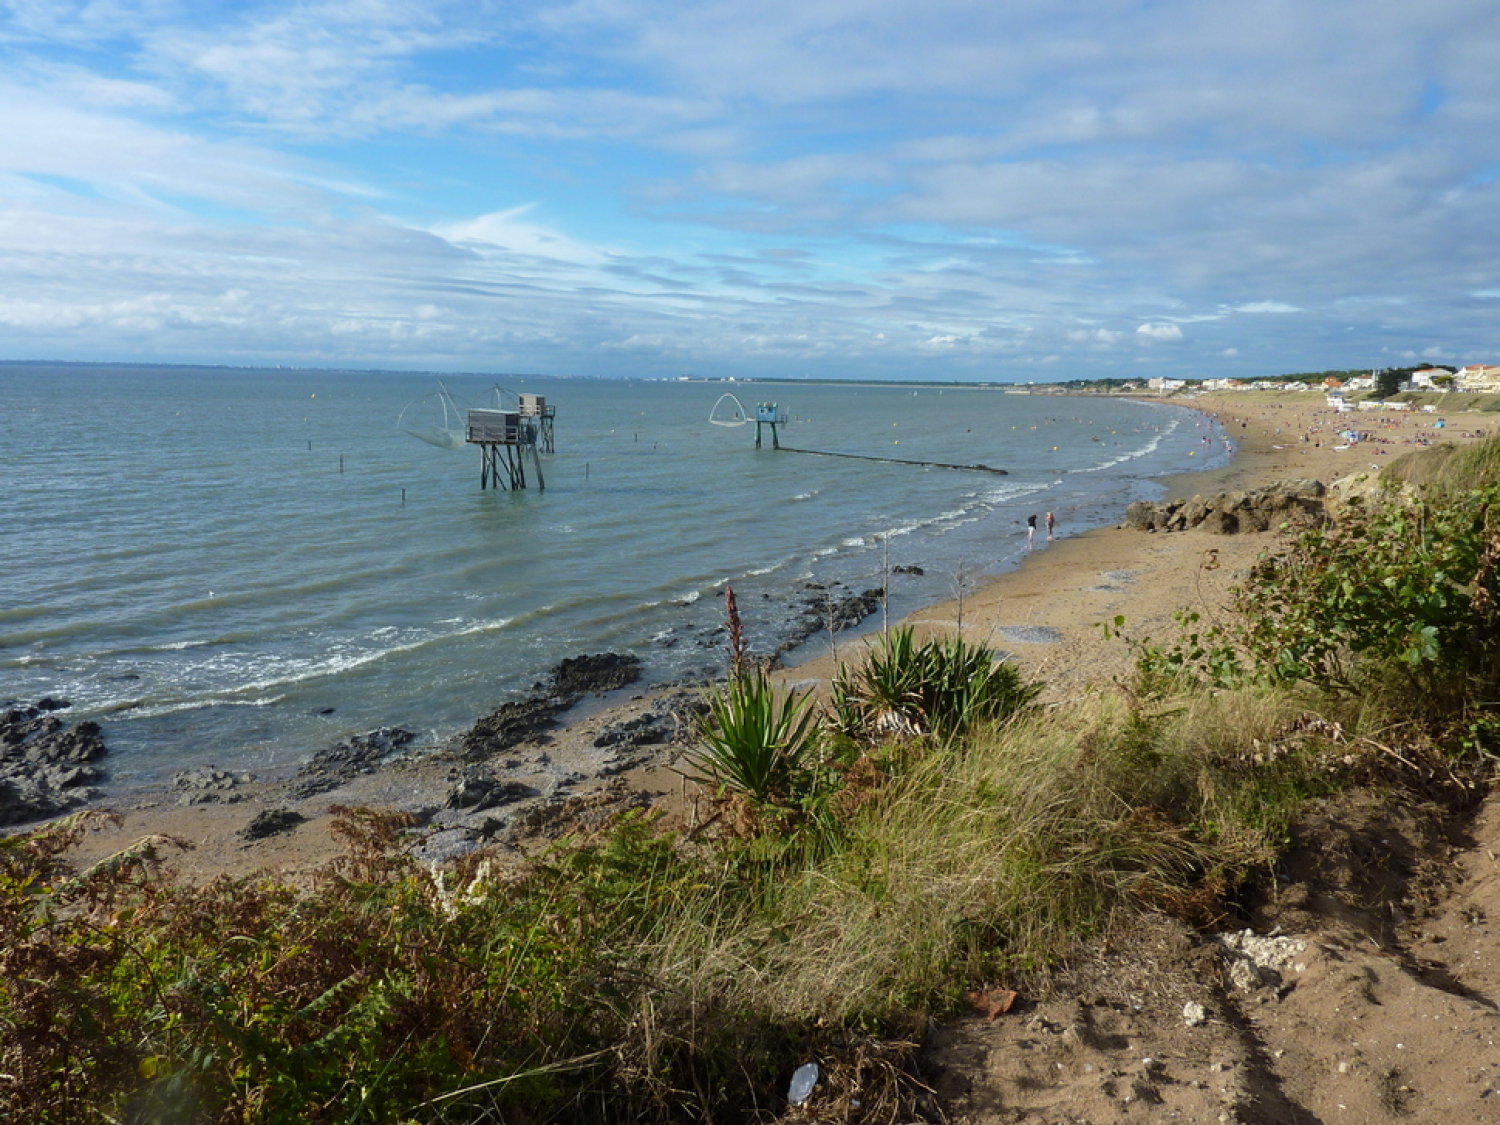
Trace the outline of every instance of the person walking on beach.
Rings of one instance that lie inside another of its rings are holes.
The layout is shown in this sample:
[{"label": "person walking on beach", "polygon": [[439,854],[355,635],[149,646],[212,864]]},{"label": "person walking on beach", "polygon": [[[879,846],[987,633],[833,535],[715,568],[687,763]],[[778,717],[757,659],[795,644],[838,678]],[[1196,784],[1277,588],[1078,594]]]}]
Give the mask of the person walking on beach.
[{"label": "person walking on beach", "polygon": [[1046,515],[1047,540],[1051,542],[1054,538],[1055,519],[1053,512],[1049,511]]},{"label": "person walking on beach", "polygon": [[1037,523],[1037,518],[1036,514],[1030,514],[1027,521],[1028,529],[1028,550],[1034,549],[1034,540]]}]

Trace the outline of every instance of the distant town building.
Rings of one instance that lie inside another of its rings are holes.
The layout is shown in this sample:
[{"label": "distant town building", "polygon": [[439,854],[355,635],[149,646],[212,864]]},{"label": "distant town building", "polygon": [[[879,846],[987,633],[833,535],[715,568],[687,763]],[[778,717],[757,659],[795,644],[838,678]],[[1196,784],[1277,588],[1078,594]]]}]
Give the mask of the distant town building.
[{"label": "distant town building", "polygon": [[1460,390],[1474,392],[1492,392],[1500,391],[1500,365],[1469,365],[1459,369],[1454,376],[1454,383]]}]

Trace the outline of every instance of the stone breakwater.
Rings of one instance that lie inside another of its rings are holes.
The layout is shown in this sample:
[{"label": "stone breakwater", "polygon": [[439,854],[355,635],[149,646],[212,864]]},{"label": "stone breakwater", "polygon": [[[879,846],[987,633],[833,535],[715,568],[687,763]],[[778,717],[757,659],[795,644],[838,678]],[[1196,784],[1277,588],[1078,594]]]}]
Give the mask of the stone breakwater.
[{"label": "stone breakwater", "polygon": [[1222,493],[1212,497],[1195,496],[1191,499],[1162,502],[1138,501],[1128,507],[1123,527],[1144,531],[1180,531],[1196,528],[1215,534],[1231,534],[1268,531],[1284,524],[1310,526],[1323,522],[1327,517],[1324,501],[1327,490],[1321,482],[1314,480],[1293,480],[1274,483],[1258,489]]}]

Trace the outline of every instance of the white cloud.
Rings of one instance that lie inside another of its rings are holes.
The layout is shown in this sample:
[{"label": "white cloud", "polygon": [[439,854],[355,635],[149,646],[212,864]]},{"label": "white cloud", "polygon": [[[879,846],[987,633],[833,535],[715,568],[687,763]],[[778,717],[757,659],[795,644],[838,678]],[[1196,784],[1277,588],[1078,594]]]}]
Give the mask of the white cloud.
[{"label": "white cloud", "polygon": [[1183,332],[1177,324],[1156,322],[1142,324],[1136,330],[1137,334],[1153,340],[1164,341],[1177,341],[1183,339]]},{"label": "white cloud", "polygon": [[[0,103],[8,108],[0,118],[0,172],[65,178],[89,186],[100,196],[113,197],[134,205],[157,205],[164,200],[209,201],[219,205],[260,211],[315,206],[324,200],[323,192],[310,190],[298,181],[315,175],[316,166],[267,148],[230,141],[205,140],[184,129],[166,128],[116,112],[74,107],[50,92],[41,92],[0,80]],[[76,193],[65,208],[74,209],[81,205]]]},{"label": "white cloud", "polygon": [[1116,343],[1122,338],[1123,333],[1103,328],[1096,329],[1072,330],[1066,333],[1067,340],[1082,343],[1095,343],[1109,345]]},{"label": "white cloud", "polygon": [[1232,311],[1250,314],[1273,314],[1294,313],[1304,311],[1295,306],[1282,302],[1268,300],[1233,306]]}]

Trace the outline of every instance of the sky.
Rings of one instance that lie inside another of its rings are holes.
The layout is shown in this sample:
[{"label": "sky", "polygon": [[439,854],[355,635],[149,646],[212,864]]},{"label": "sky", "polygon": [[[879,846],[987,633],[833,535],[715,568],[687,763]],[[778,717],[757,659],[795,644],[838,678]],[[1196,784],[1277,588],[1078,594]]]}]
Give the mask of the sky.
[{"label": "sky", "polygon": [[216,3],[211,0],[0,0],[0,359],[165,362],[594,375],[1051,381],[1070,378],[1221,377],[1434,363],[1500,363],[1500,5],[1493,0],[734,0],[472,0]]}]

